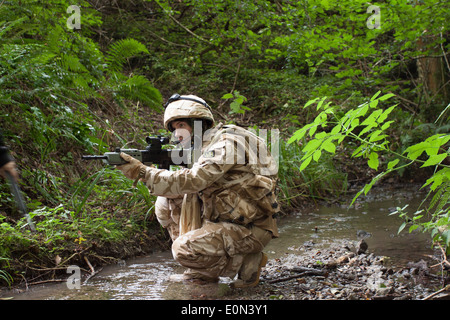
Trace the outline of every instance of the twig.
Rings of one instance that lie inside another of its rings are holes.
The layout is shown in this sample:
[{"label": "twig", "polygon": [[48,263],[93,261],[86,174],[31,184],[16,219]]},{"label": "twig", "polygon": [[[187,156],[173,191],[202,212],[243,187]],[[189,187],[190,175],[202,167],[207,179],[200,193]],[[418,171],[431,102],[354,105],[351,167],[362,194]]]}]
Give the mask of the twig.
[{"label": "twig", "polygon": [[41,284],[47,283],[56,282],[65,282],[68,280],[64,279],[47,279],[49,280],[44,280],[31,283],[27,284],[30,285],[28,286]]},{"label": "twig", "polygon": [[98,273],[102,271],[103,268],[100,268],[100,269],[92,273],[84,280],[83,285],[85,285],[89,279],[93,277],[98,274]]},{"label": "twig", "polygon": [[87,283],[88,280],[100,272],[103,268],[101,268],[97,271],[95,271],[95,270],[86,256],[84,256],[84,259],[88,265],[91,271],[90,275],[87,277],[83,283],[83,285]]},{"label": "twig", "polygon": [[241,60],[240,62],[239,60],[238,65],[234,81],[232,89],[230,93],[234,93],[233,92],[235,89],[237,82],[237,80],[239,75],[241,64]]},{"label": "twig", "polygon": [[439,265],[443,266],[444,264],[448,264],[446,265],[450,266],[450,262],[447,259],[445,251],[439,243],[438,244],[438,245],[442,253],[443,259],[440,263],[437,264],[430,267],[431,268],[435,267]]},{"label": "twig", "polygon": [[162,9],[173,21],[190,34],[194,36],[196,38],[207,43],[209,43],[211,42],[199,36],[186,27],[182,24],[176,19],[168,12],[162,6],[162,5],[157,2],[158,4]]},{"label": "twig", "polygon": [[[442,42],[441,42],[440,46],[443,53],[443,57],[446,63],[448,69],[450,72],[450,66],[449,62],[447,58],[447,54],[444,49]],[[441,31],[440,34],[441,39],[443,39],[443,35]]]},{"label": "twig", "polygon": [[155,33],[150,30],[147,30],[150,34],[159,39],[162,41],[174,46],[178,46],[181,47],[190,48],[190,46],[184,44],[180,44],[172,42],[162,37]]},{"label": "twig", "polygon": [[301,270],[305,270],[297,274],[282,278],[270,280],[267,282],[272,284],[275,283],[289,281],[289,280],[298,278],[306,276],[325,276],[327,273],[325,271],[312,269],[306,268],[293,268],[295,269],[291,269],[291,271],[297,272]]},{"label": "twig", "polygon": [[447,286],[431,294],[423,299],[421,300],[426,300],[430,299],[435,296],[441,293],[446,291],[450,291],[450,285],[447,285]]},{"label": "twig", "polygon": [[95,270],[86,256],[84,256],[84,259],[89,267],[91,271],[91,274],[95,273]]}]

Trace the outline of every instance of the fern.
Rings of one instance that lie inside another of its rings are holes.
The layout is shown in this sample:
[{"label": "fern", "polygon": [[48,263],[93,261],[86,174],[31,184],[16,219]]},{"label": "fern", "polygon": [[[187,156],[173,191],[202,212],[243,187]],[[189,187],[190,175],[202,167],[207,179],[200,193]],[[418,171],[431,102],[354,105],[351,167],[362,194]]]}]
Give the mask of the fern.
[{"label": "fern", "polygon": [[[151,83],[148,79],[141,75],[135,75],[128,78],[121,73],[122,69],[129,59],[141,53],[149,53],[145,45],[134,39],[123,39],[112,44],[106,55],[106,60],[108,64],[108,68],[107,72],[110,74],[110,78],[108,82],[109,87],[121,97],[133,101],[139,101],[152,108],[158,108],[162,103],[162,97],[160,93]],[[122,106],[122,101],[116,100],[118,104]]]},{"label": "fern", "polygon": [[109,70],[116,72],[121,71],[125,63],[131,58],[141,53],[149,53],[145,45],[134,39],[123,39],[113,43],[107,53],[106,60],[109,66]]},{"label": "fern", "polygon": [[[22,17],[12,21],[8,22],[2,21],[0,23],[0,43],[4,42],[2,41],[1,41],[8,32],[8,31],[12,30],[18,25],[22,25],[27,18],[28,17]],[[8,39],[9,42],[11,38],[14,38],[21,33],[16,31],[16,35],[13,36],[15,37],[9,36]]]},{"label": "fern", "polygon": [[435,211],[438,212],[443,209],[443,207],[447,204],[448,204],[450,197],[450,181],[446,181],[440,186],[439,187],[434,195],[428,208],[430,210],[434,208],[436,205]]},{"label": "fern", "polygon": [[137,75],[131,77],[120,86],[119,90],[119,94],[125,98],[131,100],[135,101],[139,101],[155,109],[161,106],[162,102],[162,98],[161,94],[151,83],[148,79],[141,75]]}]

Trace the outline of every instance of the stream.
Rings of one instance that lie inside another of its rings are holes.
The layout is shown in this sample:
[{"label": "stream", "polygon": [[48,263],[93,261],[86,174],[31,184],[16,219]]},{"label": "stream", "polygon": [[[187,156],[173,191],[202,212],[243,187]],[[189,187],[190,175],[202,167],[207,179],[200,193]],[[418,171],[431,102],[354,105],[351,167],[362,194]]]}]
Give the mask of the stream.
[{"label": "stream", "polygon": [[[418,186],[411,188],[384,190],[382,192],[372,191],[370,197],[361,198],[352,209],[348,209],[346,205],[330,205],[295,214],[282,218],[279,223],[280,237],[271,241],[264,251],[268,254],[270,260],[285,257],[291,254],[300,255],[305,250],[324,248],[341,239],[359,240],[363,237],[368,245],[368,251],[376,255],[389,257],[394,265],[403,265],[408,262],[426,259],[432,252],[429,234],[417,233],[410,234],[406,230],[397,235],[398,228],[402,222],[397,215],[388,215],[399,207],[409,204],[410,211],[417,207],[425,194],[417,194]],[[208,291],[214,291],[213,296],[221,297],[221,291],[228,290],[231,279],[221,278],[218,285],[195,286],[169,280],[170,274],[180,274],[185,270],[173,260],[170,250],[126,260],[117,264],[105,266],[98,274],[86,281],[82,277],[79,289],[75,288],[70,289],[66,283],[50,283],[43,285],[36,285],[23,292],[18,293],[13,290],[7,295],[16,300],[136,300],[142,299],[177,300],[200,298]]]}]

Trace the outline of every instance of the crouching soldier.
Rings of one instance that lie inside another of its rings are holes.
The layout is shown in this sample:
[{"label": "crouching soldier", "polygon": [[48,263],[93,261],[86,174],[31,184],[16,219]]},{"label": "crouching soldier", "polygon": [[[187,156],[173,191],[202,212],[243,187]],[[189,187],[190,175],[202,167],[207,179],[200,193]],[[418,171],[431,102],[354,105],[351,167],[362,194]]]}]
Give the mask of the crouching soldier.
[{"label": "crouching soldier", "polygon": [[200,279],[206,281],[218,281],[219,277],[237,278],[233,285],[237,287],[250,287],[258,284],[261,268],[267,263],[267,257],[262,251],[272,238],[278,237],[277,225],[274,215],[279,209],[276,201],[275,190],[278,166],[268,151],[264,140],[247,130],[233,125],[219,125],[214,127],[214,120],[210,108],[203,99],[193,95],[181,96],[176,94],[169,99],[165,106],[164,125],[186,149],[194,145],[194,151],[200,151],[197,158],[190,167],[175,171],[164,170],[146,166],[130,156],[122,153],[121,157],[129,163],[116,167],[130,179],[139,179],[147,185],[151,193],[158,196],[155,206],[156,216],[161,225],[167,228],[173,241],[172,248],[173,258],[187,269],[182,276],[186,279]]}]

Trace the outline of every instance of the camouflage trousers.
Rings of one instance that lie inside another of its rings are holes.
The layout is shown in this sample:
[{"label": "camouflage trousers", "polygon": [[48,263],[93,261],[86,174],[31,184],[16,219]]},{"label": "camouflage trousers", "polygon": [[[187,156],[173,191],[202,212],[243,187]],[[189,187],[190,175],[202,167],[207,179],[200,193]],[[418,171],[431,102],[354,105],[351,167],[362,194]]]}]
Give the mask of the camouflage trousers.
[{"label": "camouflage trousers", "polygon": [[251,273],[253,269],[257,267],[259,260],[254,257],[259,255],[272,238],[272,233],[254,226],[250,228],[227,222],[213,222],[204,220],[201,228],[191,231],[179,236],[178,227],[181,199],[170,199],[158,197],[155,207],[156,216],[161,225],[167,228],[173,240],[172,251],[175,260],[188,269],[189,276],[212,280],[221,277],[228,277],[233,278],[237,274],[246,278],[247,269]]}]

